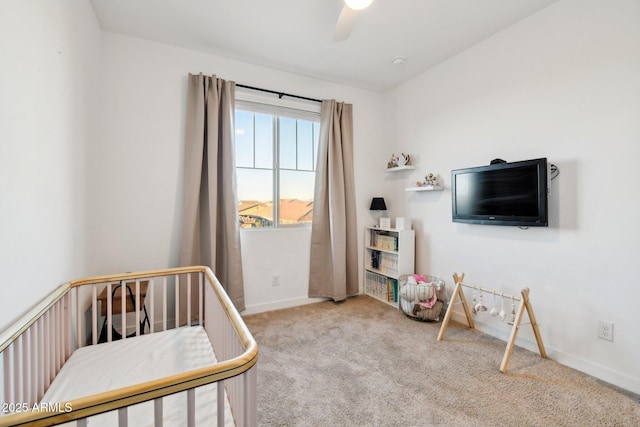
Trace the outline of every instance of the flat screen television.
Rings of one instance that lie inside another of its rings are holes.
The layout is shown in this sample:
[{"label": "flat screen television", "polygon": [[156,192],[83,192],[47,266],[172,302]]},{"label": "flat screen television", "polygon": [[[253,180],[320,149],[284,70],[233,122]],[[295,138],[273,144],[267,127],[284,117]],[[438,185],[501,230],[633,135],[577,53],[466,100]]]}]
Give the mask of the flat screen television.
[{"label": "flat screen television", "polygon": [[546,158],[530,160],[507,163],[497,163],[492,165],[453,170],[451,175],[452,183],[452,216],[453,222],[490,225],[533,226],[548,227],[548,214],[547,197],[548,183],[547,178],[548,170]]}]

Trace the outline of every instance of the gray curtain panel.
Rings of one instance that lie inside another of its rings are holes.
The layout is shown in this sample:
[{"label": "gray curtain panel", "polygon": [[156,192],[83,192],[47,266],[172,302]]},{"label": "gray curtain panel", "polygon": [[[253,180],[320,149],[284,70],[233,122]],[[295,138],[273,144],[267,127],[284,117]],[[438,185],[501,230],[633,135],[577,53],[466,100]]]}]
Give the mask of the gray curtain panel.
[{"label": "gray curtain panel", "polygon": [[343,301],[347,296],[358,294],[357,239],[354,174],[353,169],[353,132],[352,105],[325,99],[322,104],[318,157],[316,174],[310,255],[309,297],[327,297],[337,301]]},{"label": "gray curtain panel", "polygon": [[[189,74],[187,94],[183,218],[180,257],[180,266],[205,265],[211,268],[227,292],[238,311],[245,310],[236,185],[234,135],[235,83],[210,76]],[[180,294],[180,323],[185,324],[187,317],[187,297],[186,280],[181,280]],[[193,279],[191,297],[191,320],[197,319],[196,308],[198,293],[195,287],[197,282]]]}]

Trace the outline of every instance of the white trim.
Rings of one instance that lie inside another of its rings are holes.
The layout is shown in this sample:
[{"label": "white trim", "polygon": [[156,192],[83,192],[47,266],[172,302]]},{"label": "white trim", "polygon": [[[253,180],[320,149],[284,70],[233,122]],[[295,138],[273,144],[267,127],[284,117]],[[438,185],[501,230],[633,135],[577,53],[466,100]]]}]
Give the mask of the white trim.
[{"label": "white trim", "polygon": [[[640,379],[631,377],[620,372],[614,370],[607,366],[595,363],[558,350],[545,343],[545,348],[548,358],[558,363],[599,379],[613,385],[635,393],[640,393]],[[509,332],[478,322],[474,322],[477,330],[490,336],[497,338],[506,342],[509,337]],[[539,351],[536,342],[519,336],[516,341],[516,345],[539,355]],[[463,313],[459,313],[454,311],[452,315],[452,320],[461,324],[466,327],[467,323],[466,318]],[[496,367],[499,366],[500,360],[496,360]],[[443,342],[447,341],[446,333]]]},{"label": "white trim", "polygon": [[300,297],[291,299],[278,301],[264,304],[258,304],[247,306],[245,310],[240,314],[243,316],[261,313],[264,312],[281,309],[295,307],[328,300],[327,298],[316,298]]}]

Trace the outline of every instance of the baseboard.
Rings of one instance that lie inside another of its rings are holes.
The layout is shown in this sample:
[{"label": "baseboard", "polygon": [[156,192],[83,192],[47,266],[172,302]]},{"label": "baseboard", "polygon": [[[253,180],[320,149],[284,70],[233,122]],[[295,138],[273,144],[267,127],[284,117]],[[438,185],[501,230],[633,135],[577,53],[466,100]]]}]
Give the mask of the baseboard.
[{"label": "baseboard", "polygon": [[[543,336],[543,341],[546,353],[548,358],[566,366],[594,377],[605,382],[640,395],[640,379],[631,377],[607,367],[561,351],[546,344]],[[475,322],[475,329],[494,337],[507,342],[510,334],[510,329],[502,330],[486,324]],[[516,340],[516,345],[526,349],[535,353],[539,353],[537,342],[519,336]],[[452,316],[452,320],[467,326],[465,314],[453,311]],[[502,361],[498,360],[497,365]]]},{"label": "baseboard", "polygon": [[317,302],[325,301],[325,298],[314,298],[303,297],[299,298],[295,298],[291,299],[272,302],[261,304],[247,305],[244,311],[240,312],[242,316],[261,313],[263,312],[299,306]]}]

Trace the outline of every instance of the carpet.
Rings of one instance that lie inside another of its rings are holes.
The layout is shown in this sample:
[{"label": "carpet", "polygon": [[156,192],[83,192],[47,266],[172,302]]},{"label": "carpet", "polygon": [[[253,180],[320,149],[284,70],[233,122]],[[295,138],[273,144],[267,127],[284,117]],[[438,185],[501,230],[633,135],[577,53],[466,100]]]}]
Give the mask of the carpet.
[{"label": "carpet", "polygon": [[246,316],[245,321],[258,343],[258,424],[264,426],[640,426],[640,397],[516,346],[506,375],[498,371],[507,343],[451,321],[443,342],[437,342],[437,336],[441,323],[419,322],[406,317],[402,312],[366,296],[357,296],[340,303],[323,302]]}]

